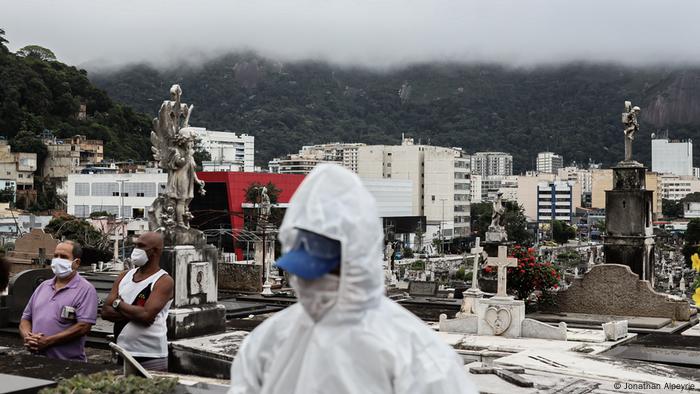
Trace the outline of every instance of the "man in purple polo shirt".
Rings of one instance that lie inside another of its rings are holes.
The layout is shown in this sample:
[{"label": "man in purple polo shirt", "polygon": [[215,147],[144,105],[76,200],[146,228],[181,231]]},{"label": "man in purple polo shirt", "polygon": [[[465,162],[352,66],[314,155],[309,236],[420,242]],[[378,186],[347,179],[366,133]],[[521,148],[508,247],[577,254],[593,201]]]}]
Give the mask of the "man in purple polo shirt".
[{"label": "man in purple polo shirt", "polygon": [[84,350],[85,338],[96,321],[98,298],[94,286],[77,273],[83,248],[75,241],[64,241],[56,246],[51,266],[55,276],[52,280],[47,280],[41,283],[34,292],[23,313],[19,328],[26,347],[31,351],[52,358],[68,360],[87,361]]}]

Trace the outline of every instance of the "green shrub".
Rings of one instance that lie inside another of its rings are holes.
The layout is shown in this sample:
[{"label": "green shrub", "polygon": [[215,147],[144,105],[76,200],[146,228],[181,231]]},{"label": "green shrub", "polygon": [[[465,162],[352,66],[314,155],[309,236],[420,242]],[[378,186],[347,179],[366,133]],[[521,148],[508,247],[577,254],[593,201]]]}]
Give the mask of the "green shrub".
[{"label": "green shrub", "polygon": [[177,383],[177,379],[167,378],[163,378],[147,379],[135,376],[118,376],[111,372],[101,372],[85,376],[81,374],[76,375],[71,378],[60,381],[56,387],[43,389],[38,393],[43,394],[112,394],[133,393],[164,394],[174,392]]}]

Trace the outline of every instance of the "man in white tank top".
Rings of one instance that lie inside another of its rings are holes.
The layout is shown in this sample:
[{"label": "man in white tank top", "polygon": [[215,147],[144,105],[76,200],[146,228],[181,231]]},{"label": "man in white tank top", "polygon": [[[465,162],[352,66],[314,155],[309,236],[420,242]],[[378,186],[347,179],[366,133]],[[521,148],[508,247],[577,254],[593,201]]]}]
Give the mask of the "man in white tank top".
[{"label": "man in white tank top", "polygon": [[163,238],[159,233],[148,232],[141,235],[137,240],[130,259],[136,268],[121,273],[115,282],[102,310],[102,318],[114,322],[116,342],[133,356],[147,369],[162,371],[168,371],[168,353],[166,320],[173,297],[174,281],[168,273],[160,268],[160,259],[163,249]]}]

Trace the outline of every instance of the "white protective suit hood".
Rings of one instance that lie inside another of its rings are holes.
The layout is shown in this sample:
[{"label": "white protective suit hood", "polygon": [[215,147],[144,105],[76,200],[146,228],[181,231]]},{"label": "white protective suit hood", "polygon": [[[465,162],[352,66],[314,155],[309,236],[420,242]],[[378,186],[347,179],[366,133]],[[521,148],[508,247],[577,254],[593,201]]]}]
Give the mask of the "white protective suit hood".
[{"label": "white protective suit hood", "polygon": [[[319,166],[309,174],[299,187],[290,202],[279,232],[279,237],[283,252],[288,252],[297,229],[304,229],[341,242],[341,273],[337,299],[332,309],[342,314],[344,318],[350,318],[378,303],[384,293],[382,265],[382,254],[383,232],[375,201],[356,175],[340,166],[327,164]],[[298,294],[307,292],[300,291],[298,281],[292,281]]]},{"label": "white protective suit hood", "polygon": [[297,227],[341,241],[341,266],[336,301],[319,316],[312,318],[313,313],[307,313],[301,301],[267,319],[246,337],[234,358],[231,373],[231,393],[240,394],[260,393],[264,394],[369,393],[426,393],[430,394],[477,393],[468,378],[461,358],[420,319],[384,296],[382,254],[383,233],[375,201],[356,175],[341,166],[326,164],[316,167],[301,184],[292,198],[280,229],[279,237],[284,253],[288,250]]}]

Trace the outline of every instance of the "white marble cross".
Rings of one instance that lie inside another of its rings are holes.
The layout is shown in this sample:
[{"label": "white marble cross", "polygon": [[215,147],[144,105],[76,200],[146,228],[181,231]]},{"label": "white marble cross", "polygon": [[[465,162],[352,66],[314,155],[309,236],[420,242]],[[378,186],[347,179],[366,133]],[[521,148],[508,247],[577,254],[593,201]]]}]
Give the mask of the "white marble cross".
[{"label": "white marble cross", "polygon": [[485,250],[480,245],[480,237],[476,237],[475,243],[474,247],[470,251],[473,256],[472,284],[470,289],[479,290],[478,283],[478,272],[479,260],[481,253]]},{"label": "white marble cross", "polygon": [[496,297],[507,297],[507,267],[517,267],[518,263],[518,259],[513,257],[507,257],[507,246],[499,246],[498,251],[498,257],[489,257],[487,261],[487,266],[498,267],[498,285]]}]

